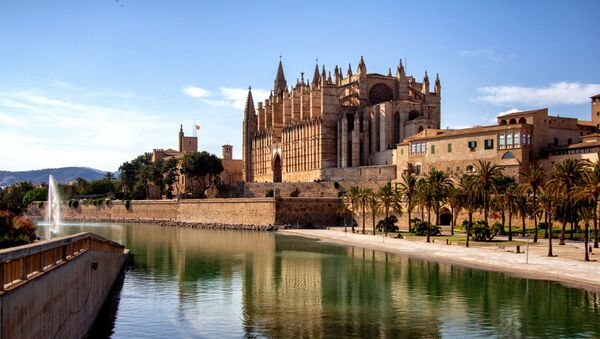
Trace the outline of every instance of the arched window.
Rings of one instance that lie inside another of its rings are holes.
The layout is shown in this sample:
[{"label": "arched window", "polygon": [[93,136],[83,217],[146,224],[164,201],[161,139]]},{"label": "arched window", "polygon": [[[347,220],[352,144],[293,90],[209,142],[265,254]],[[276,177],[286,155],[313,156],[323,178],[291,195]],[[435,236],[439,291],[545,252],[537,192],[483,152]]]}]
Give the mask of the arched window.
[{"label": "arched window", "polygon": [[473,165],[467,165],[466,168],[466,172],[468,173],[472,173],[474,172],[474,168]]},{"label": "arched window", "polygon": [[502,157],[502,159],[513,159],[515,158],[513,154],[510,152],[506,152]]},{"label": "arched window", "polygon": [[499,135],[499,143],[498,141],[499,146],[504,146],[505,144],[505,137],[503,133]]},{"label": "arched window", "polygon": [[500,125],[506,125],[507,123],[508,122],[504,119],[502,119],[499,124]]},{"label": "arched window", "polygon": [[510,118],[509,124],[516,124],[517,123],[516,119],[512,118],[511,120]]},{"label": "arched window", "polygon": [[394,115],[394,121],[393,136],[394,144],[396,144],[400,143],[400,114],[399,112],[395,112]]},{"label": "arched window", "polygon": [[391,89],[386,85],[382,83],[380,83],[371,87],[369,94],[369,100],[371,105],[387,101],[393,100],[393,93]]},{"label": "arched window", "polygon": [[408,120],[413,120],[417,119],[420,115],[421,114],[417,111],[415,110],[411,110],[413,111],[410,111],[408,116]]},{"label": "arched window", "polygon": [[512,141],[513,141],[512,137],[512,133],[510,132],[508,132],[506,136],[506,144],[508,145],[512,145]]},{"label": "arched window", "polygon": [[526,119],[523,117],[521,117],[518,122],[520,124],[526,124]]},{"label": "arched window", "polygon": [[514,144],[518,146],[520,142],[520,140],[519,131],[515,131],[513,135],[514,137]]},{"label": "arched window", "polygon": [[424,130],[423,126],[420,126],[418,130],[418,132],[422,132]]}]

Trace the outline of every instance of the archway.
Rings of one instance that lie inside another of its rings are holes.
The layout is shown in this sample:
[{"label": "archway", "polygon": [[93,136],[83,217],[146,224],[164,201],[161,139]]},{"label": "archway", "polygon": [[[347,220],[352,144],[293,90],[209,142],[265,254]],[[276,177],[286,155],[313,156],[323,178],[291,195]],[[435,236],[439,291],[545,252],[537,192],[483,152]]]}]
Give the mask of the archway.
[{"label": "archway", "polygon": [[274,159],[273,164],[273,182],[281,182],[282,180],[282,172],[281,159],[279,155],[280,154],[277,154]]},{"label": "archway", "polygon": [[448,209],[446,208],[442,208],[440,211],[440,225],[443,226],[449,226],[451,223],[452,219],[452,215]]},{"label": "archway", "polygon": [[499,124],[502,125],[507,125],[507,121],[504,119],[502,119]]},{"label": "archway", "polygon": [[513,118],[511,120],[510,118],[509,124],[512,124],[510,125],[515,124],[517,123],[517,120]]},{"label": "archway", "polygon": [[526,124],[526,119],[523,117],[521,117],[518,121],[519,124]]}]

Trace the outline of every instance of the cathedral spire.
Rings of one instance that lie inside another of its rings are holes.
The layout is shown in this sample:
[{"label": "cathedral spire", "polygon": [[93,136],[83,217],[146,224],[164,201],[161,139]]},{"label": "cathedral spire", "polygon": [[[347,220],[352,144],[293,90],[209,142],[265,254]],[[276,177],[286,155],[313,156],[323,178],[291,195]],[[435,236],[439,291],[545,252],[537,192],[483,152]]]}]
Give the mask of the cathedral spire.
[{"label": "cathedral spire", "polygon": [[314,71],[312,84],[315,86],[319,85],[320,83],[320,74],[318,64],[318,59],[316,59],[316,62]]},{"label": "cathedral spire", "polygon": [[282,63],[280,58],[276,78],[274,82],[274,94],[282,98],[283,92],[287,90],[287,83],[284,75]]},{"label": "cathedral spire", "polygon": [[436,77],[434,85],[434,92],[439,96],[441,92],[441,83],[439,77],[439,73],[436,73]]},{"label": "cathedral spire", "polygon": [[244,111],[244,120],[247,121],[254,117],[255,115],[255,110],[251,89],[251,87],[249,87],[247,98]]},{"label": "cathedral spire", "polygon": [[347,74],[349,79],[350,79],[352,75],[352,70],[351,65],[349,62]]},{"label": "cathedral spire", "polygon": [[363,56],[361,56],[358,66],[357,73],[362,73],[366,74],[367,71],[365,62]]},{"label": "cathedral spire", "polygon": [[396,76],[397,78],[401,78],[405,77],[405,72],[404,67],[402,61],[402,59],[400,59],[399,66],[398,64]]},{"label": "cathedral spire", "polygon": [[424,80],[423,78],[422,87],[422,93],[425,94],[429,94],[429,85],[430,85],[428,76],[427,71],[425,71]]}]

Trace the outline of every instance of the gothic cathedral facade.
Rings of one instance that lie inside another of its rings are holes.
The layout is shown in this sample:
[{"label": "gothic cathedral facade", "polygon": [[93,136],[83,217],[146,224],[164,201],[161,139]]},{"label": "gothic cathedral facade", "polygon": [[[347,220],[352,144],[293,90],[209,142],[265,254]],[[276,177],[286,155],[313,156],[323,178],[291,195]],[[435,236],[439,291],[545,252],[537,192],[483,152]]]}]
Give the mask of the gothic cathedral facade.
[{"label": "gothic cathedral facade", "polygon": [[353,168],[368,166],[393,166],[393,152],[399,142],[425,129],[440,129],[441,85],[437,75],[431,92],[427,71],[421,83],[417,82],[414,77],[406,74],[401,60],[394,75],[389,68],[387,75],[368,73],[362,56],[355,74],[349,65],[345,77],[340,67],[335,67],[332,74],[316,64],[312,80],[305,80],[303,72],[294,86],[288,87],[280,60],[273,89],[268,99],[254,106],[251,90],[249,91],[244,112],[243,129],[243,177],[246,182],[306,182],[332,179],[331,173],[343,173]]}]

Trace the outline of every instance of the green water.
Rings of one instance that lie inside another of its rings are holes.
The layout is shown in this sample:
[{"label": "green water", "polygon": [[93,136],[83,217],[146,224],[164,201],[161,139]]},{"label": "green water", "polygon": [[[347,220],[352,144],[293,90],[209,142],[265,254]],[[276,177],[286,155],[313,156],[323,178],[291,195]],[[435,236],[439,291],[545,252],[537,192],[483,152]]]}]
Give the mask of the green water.
[{"label": "green water", "polygon": [[154,225],[128,224],[72,224],[61,228],[62,234],[90,231],[125,244],[134,255],[133,266],[127,269],[122,284],[101,316],[92,336],[122,338],[220,338],[259,337],[291,338],[314,337],[398,338],[479,337],[517,338],[522,337],[600,337],[600,295],[550,282],[515,278],[506,275],[417,259],[354,247],[341,246],[272,233],[164,228]]}]

